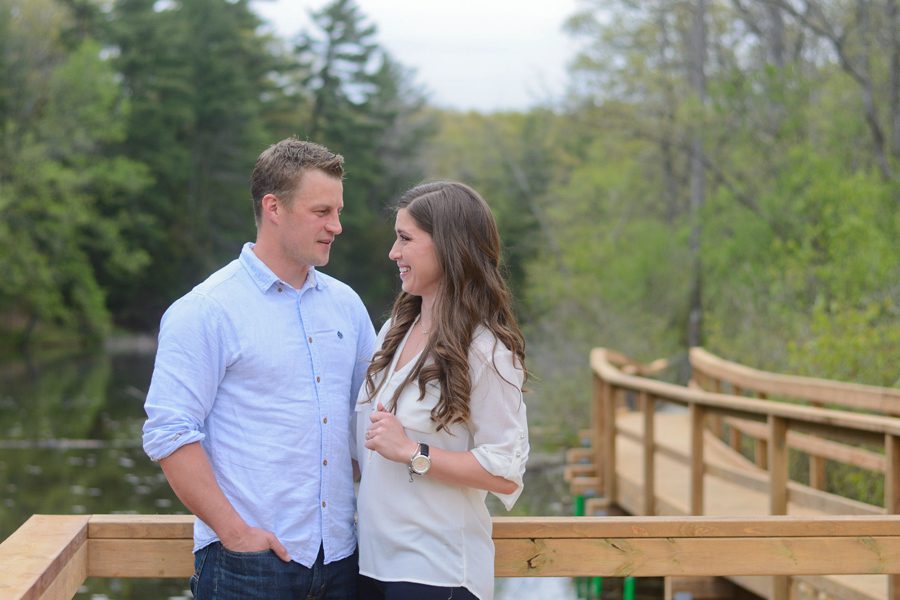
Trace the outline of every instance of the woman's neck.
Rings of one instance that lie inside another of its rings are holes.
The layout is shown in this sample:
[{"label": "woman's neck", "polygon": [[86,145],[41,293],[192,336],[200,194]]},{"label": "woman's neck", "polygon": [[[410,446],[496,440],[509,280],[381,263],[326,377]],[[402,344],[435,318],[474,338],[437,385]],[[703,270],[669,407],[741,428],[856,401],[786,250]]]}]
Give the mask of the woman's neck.
[{"label": "woman's neck", "polygon": [[433,314],[434,298],[432,297],[427,298],[422,296],[422,302],[420,308],[419,320],[426,329],[431,330],[433,321],[432,320]]}]

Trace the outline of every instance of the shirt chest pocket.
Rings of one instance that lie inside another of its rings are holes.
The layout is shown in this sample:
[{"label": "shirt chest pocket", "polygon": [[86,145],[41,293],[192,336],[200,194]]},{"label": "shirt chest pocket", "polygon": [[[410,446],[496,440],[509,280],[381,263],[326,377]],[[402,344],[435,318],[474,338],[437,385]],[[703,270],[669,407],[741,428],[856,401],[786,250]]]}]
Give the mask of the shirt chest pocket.
[{"label": "shirt chest pocket", "polygon": [[329,387],[336,386],[349,389],[353,377],[356,360],[356,345],[352,332],[338,327],[318,329],[309,333],[307,340],[316,369],[316,375],[319,379],[318,382]]}]

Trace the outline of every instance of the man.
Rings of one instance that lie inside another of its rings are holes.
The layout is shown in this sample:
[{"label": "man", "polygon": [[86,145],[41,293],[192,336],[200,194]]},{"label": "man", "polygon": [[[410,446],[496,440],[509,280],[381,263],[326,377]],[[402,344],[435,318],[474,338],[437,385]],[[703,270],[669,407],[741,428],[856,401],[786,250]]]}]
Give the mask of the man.
[{"label": "man", "polygon": [[259,157],[250,181],[257,228],[256,244],[246,243],[239,257],[175,302],[162,318],[155,368],[145,406],[148,417],[143,430],[143,445],[150,458],[159,462],[174,492],[198,518],[194,530],[195,571],[190,584],[196,599],[210,599],[355,598],[357,569],[353,487],[349,441],[350,412],[374,347],[375,333],[362,301],[348,286],[314,269],[326,265],[334,238],[341,233],[343,158],[316,144],[289,138],[266,149]]}]

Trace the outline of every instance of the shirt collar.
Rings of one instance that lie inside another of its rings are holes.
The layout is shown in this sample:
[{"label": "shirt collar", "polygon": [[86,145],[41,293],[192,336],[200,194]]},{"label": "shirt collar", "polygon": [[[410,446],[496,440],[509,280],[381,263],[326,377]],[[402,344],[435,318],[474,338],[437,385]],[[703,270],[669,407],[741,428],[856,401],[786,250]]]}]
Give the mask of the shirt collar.
[{"label": "shirt collar", "polygon": [[[274,285],[282,282],[280,279],[252,250],[255,244],[251,242],[246,242],[242,248],[239,260],[254,282],[262,292],[266,292]],[[318,290],[322,290],[326,288],[327,284],[322,277],[319,277],[314,267],[310,266],[307,278],[301,290],[308,287],[314,288]]]}]

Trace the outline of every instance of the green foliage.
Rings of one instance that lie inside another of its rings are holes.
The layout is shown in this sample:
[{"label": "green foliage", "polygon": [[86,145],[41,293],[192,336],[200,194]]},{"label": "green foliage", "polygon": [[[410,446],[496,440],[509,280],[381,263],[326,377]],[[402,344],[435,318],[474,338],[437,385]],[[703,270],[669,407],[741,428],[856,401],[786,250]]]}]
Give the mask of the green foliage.
[{"label": "green foliage", "polygon": [[343,233],[335,245],[327,270],[355,288],[363,298],[376,324],[386,316],[396,292],[396,271],[386,255],[393,240],[393,216],[387,209],[401,193],[422,179],[421,146],[433,129],[430,119],[422,111],[424,96],[410,83],[411,75],[381,48],[376,41],[376,27],[369,23],[354,0],[335,0],[312,14],[315,29],[301,33],[297,47],[297,60],[308,74],[304,81],[311,111],[297,124],[302,135],[327,146],[345,157],[347,174],[344,184],[345,210],[342,217]]},{"label": "green foliage", "polygon": [[132,277],[146,262],[147,256],[124,236],[125,209],[117,198],[141,189],[148,181],[142,165],[119,158],[109,158],[109,149],[123,138],[123,123],[128,111],[109,63],[101,58],[101,46],[88,38],[70,51],[59,42],[70,18],[66,11],[46,0],[26,3],[6,2],[0,12],[7,17],[0,22],[6,26],[0,88],[5,89],[2,119],[4,161],[0,165],[0,253],[4,275],[0,282],[0,310],[12,315],[12,321],[23,345],[46,324],[69,331],[85,339],[99,340],[109,331],[110,317],[95,266],[101,262]]},{"label": "green foliage", "polygon": [[[705,94],[700,95],[689,77],[695,4],[583,2],[567,29],[584,43],[572,69],[572,96],[556,115],[539,108],[522,115],[442,114],[440,132],[428,154],[431,169],[466,181],[484,192],[500,221],[529,337],[529,363],[536,376],[529,408],[540,423],[558,426],[560,440],[586,424],[590,380],[585,357],[592,346],[609,346],[640,359],[684,356],[691,303],[689,283],[696,272],[701,283],[702,336],[711,351],[762,368],[885,385],[898,385],[896,358],[900,342],[898,186],[880,171],[859,84],[829,50],[829,43],[783,14],[781,31],[770,22],[773,12],[749,3],[709,2],[706,11]],[[889,107],[884,55],[870,54],[875,106]],[[704,193],[695,212],[689,158],[697,134],[702,147]],[[860,30],[851,31],[853,65],[863,65],[862,55],[885,30],[877,25],[867,46]],[[848,8],[826,2],[829,17],[840,23]],[[699,249],[691,249],[691,230],[698,232]]]},{"label": "green foliage", "polygon": [[253,220],[246,182],[258,153],[272,141],[263,124],[264,96],[277,89],[269,74],[278,61],[270,52],[271,38],[258,32],[260,21],[245,1],[207,0],[168,3],[164,8],[143,0],[121,0],[115,4],[109,26],[110,36],[118,51],[114,62],[133,107],[122,146],[123,154],[148,166],[154,181],[143,193],[131,195],[132,210],[139,215],[128,232],[151,255],[150,277],[122,278],[107,272],[104,282],[110,291],[110,304],[120,323],[134,327],[154,328],[164,307],[206,274],[236,256],[242,242],[253,237]]}]

